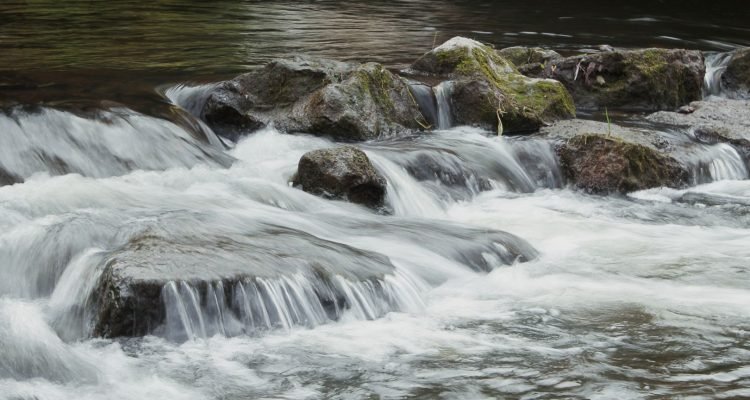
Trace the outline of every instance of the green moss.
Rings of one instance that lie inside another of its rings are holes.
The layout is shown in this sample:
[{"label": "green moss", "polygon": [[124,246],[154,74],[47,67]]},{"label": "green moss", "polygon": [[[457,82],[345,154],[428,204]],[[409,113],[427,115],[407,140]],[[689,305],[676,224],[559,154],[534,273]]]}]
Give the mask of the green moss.
[{"label": "green moss", "polygon": [[371,96],[377,105],[381,108],[387,111],[392,111],[396,108],[390,95],[390,91],[394,86],[394,76],[382,66],[378,65],[361,68],[356,72],[355,76],[363,91],[363,94],[367,93]]}]

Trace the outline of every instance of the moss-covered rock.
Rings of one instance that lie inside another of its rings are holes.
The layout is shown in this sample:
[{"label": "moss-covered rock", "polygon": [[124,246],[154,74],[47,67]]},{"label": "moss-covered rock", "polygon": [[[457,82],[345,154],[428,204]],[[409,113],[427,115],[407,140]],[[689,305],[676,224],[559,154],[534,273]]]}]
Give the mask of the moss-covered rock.
[{"label": "moss-covered rock", "polygon": [[673,152],[672,142],[654,132],[642,132],[604,123],[589,121],[575,120],[561,122],[543,129],[541,133],[545,138],[556,141],[561,168],[566,179],[577,188],[596,194],[625,193],[655,187],[682,187],[688,182],[689,171]]},{"label": "moss-covered rock", "polygon": [[703,55],[700,51],[664,49],[644,49],[640,50],[613,51],[569,57],[548,62],[542,71],[532,71],[534,76],[554,79],[563,83],[572,95],[578,108],[585,109],[603,109],[604,107],[637,110],[655,110],[673,109],[701,98],[705,67]]},{"label": "moss-covered rock", "polygon": [[728,63],[726,68],[721,77],[722,88],[732,97],[745,99],[750,98],[750,48],[743,48],[733,52],[731,58]]},{"label": "moss-covered rock", "polygon": [[454,123],[479,126],[485,129],[508,133],[534,130],[556,120],[575,117],[575,109],[572,99],[566,89],[558,81],[543,79],[532,79],[519,74],[513,64],[501,56],[492,48],[470,39],[456,37],[427,53],[414,63],[411,69],[413,73],[427,75],[434,79],[451,80],[449,95]]},{"label": "moss-covered rock", "polygon": [[404,81],[379,64],[371,63],[363,65],[337,62],[330,60],[296,58],[292,60],[276,60],[255,71],[218,85],[208,98],[201,114],[202,118],[221,135],[234,139],[270,124],[281,130],[291,133],[301,132],[329,136],[342,140],[364,140],[421,128],[417,121],[420,116],[419,110]]},{"label": "moss-covered rock", "polygon": [[418,121],[422,119],[419,108],[410,92],[407,84],[399,77],[393,74],[381,65],[374,63],[367,63],[355,68],[339,82],[330,84],[316,91],[307,99],[297,104],[293,112],[297,125],[291,131],[305,132],[333,137],[342,140],[365,140],[385,136],[395,135],[408,130],[419,130],[421,126]]},{"label": "moss-covered rock", "polygon": [[515,46],[498,50],[498,54],[515,65],[520,70],[523,68],[538,68],[543,69],[547,62],[554,60],[563,58],[560,54],[552,50],[535,47]]},{"label": "moss-covered rock", "polygon": [[374,208],[383,206],[386,192],[386,181],[375,169],[364,152],[352,146],[344,146],[336,148],[316,150],[305,153],[299,162],[297,174],[294,179],[294,184],[306,192],[332,199],[342,199]]}]

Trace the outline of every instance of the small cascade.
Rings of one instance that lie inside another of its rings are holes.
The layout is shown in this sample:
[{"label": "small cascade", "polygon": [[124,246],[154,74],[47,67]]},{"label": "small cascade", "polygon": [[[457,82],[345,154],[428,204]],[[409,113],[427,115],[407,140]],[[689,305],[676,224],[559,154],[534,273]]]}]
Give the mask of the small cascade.
[{"label": "small cascade", "polygon": [[453,84],[449,81],[446,81],[439,84],[433,88],[437,106],[437,128],[443,130],[448,129],[453,125],[452,112],[450,104],[450,97]]},{"label": "small cascade", "polygon": [[402,272],[380,279],[355,282],[339,276],[326,281],[300,274],[287,275],[276,278],[251,278],[233,283],[220,281],[201,285],[194,285],[184,281],[171,281],[162,288],[162,299],[165,309],[165,325],[159,333],[173,341],[193,340],[218,335],[230,337],[245,334],[254,335],[273,330],[289,330],[295,327],[314,327],[349,315],[354,319],[368,320],[375,319],[391,311],[411,311],[423,308],[421,296],[424,286]]},{"label": "small cascade", "polygon": [[373,153],[369,153],[368,156],[378,171],[384,175],[388,183],[387,199],[388,203],[393,209],[395,215],[421,216],[428,217],[438,217],[444,213],[444,206],[439,199],[438,194],[429,191],[417,182],[415,178],[408,173],[407,169],[384,157],[378,154]]},{"label": "small cascade", "polygon": [[425,123],[431,127],[436,127],[438,124],[438,109],[433,88],[423,83],[414,81],[410,81],[408,84],[412,95],[419,108],[421,113],[425,120],[426,121],[419,121]]},{"label": "small cascade", "polygon": [[721,86],[721,77],[726,68],[728,63],[731,59],[733,53],[726,52],[724,53],[706,53],[705,58],[706,72],[704,78],[704,97],[715,95],[720,95],[722,91]]},{"label": "small cascade", "polygon": [[548,141],[535,139],[525,140],[522,139],[510,141],[515,157],[528,175],[532,180],[536,187],[541,188],[561,188],[564,184],[564,180],[557,156],[554,149],[554,144]]},{"label": "small cascade", "polygon": [[691,154],[691,160],[689,161],[692,181],[693,184],[700,184],[723,180],[739,180],[748,179],[750,176],[747,165],[735,148],[728,144],[722,143],[716,145],[704,146]]},{"label": "small cascade", "polygon": [[134,170],[162,170],[174,167],[192,167],[199,164],[227,166],[232,163],[232,158],[216,148],[202,143],[181,127],[169,121],[144,115],[125,108],[98,111],[89,116],[80,116],[69,112],[47,108],[30,111],[15,107],[6,113],[0,113],[0,169],[22,181],[35,173],[44,172],[54,175],[76,173],[91,177],[104,177],[122,175]]}]

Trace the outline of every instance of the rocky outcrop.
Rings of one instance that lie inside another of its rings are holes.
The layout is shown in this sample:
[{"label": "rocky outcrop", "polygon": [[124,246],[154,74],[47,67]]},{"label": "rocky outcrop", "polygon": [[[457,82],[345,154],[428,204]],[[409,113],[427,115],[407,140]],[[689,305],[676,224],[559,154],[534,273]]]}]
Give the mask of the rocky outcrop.
[{"label": "rocky outcrop", "polygon": [[364,152],[352,146],[345,146],[336,148],[311,151],[303,155],[298,164],[298,170],[293,183],[306,192],[327,198],[346,200],[373,208],[381,207],[384,203],[386,191],[386,181],[375,169]]},{"label": "rocky outcrop", "polygon": [[722,89],[731,97],[745,99],[750,98],[750,48],[744,48],[732,52],[732,55],[727,64],[726,68],[721,77],[721,81]]},{"label": "rocky outcrop", "polygon": [[648,110],[653,111],[675,109],[692,101],[701,99],[705,68],[703,55],[700,51],[663,49],[619,50],[582,55],[548,61],[542,71],[524,70],[536,77],[551,78],[562,82],[572,95],[578,108],[591,110],[607,108],[611,109]]},{"label": "rocky outcrop", "polygon": [[253,72],[242,75],[218,85],[208,97],[200,116],[221,135],[233,139],[273,123],[277,129],[291,133],[301,132],[327,136],[346,141],[360,141],[395,134],[405,131],[419,129],[420,112],[405,82],[378,63],[358,64],[343,63],[330,60],[296,58],[292,60],[276,60]]},{"label": "rocky outcrop", "polygon": [[711,98],[710,100],[693,102],[682,112],[668,112],[664,111],[651,114],[646,118],[652,122],[690,129],[697,140],[701,142],[710,144],[721,143],[729,143],[743,153],[746,160],[750,160],[750,118],[750,100],[735,100],[719,98]]},{"label": "rocky outcrop", "polygon": [[569,94],[559,82],[553,80],[528,78],[520,74],[511,62],[502,57],[492,48],[470,39],[456,37],[427,53],[414,63],[408,73],[428,79],[450,81],[448,93],[453,122],[458,125],[471,125],[502,133],[533,131],[556,120],[575,117],[575,108]]},{"label": "rocky outcrop", "polygon": [[576,121],[563,121],[542,130],[541,134],[558,142],[557,150],[560,158],[560,165],[568,181],[578,188],[588,192],[598,194],[625,193],[655,187],[682,187],[688,182],[689,172],[673,155],[669,144],[657,135],[592,121],[574,120]]}]

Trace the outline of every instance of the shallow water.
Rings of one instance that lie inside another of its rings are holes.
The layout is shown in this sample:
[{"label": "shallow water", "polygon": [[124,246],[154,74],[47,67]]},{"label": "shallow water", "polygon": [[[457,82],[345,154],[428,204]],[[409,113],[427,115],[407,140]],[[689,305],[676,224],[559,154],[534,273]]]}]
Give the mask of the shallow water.
[{"label": "shallow water", "polygon": [[[225,141],[192,116],[203,88],[191,89],[190,82],[215,81],[273,58],[299,52],[345,59],[376,60],[397,67],[455,33],[472,36],[496,45],[541,44],[564,51],[607,42],[619,46],[682,46],[717,51],[750,44],[741,9],[706,11],[688,0],[678,7],[657,2],[621,6],[569,4],[563,10],[540,3],[432,2],[420,1],[350,4],[329,1],[297,3],[277,2],[176,2],[88,4],[38,1],[22,6],[7,1],[0,6],[0,70],[0,103],[7,106],[0,115],[0,167],[26,182],[0,187],[0,399],[205,399],[512,398],[535,399],[750,398],[750,183],[747,161],[731,146],[696,144],[684,155],[691,166],[692,186],[681,190],[656,188],[619,197],[590,196],[567,187],[551,143],[535,138],[507,138],[465,127],[361,144],[388,183],[387,214],[309,195],[288,185],[300,158],[306,151],[338,145],[324,138],[261,130],[235,144]],[[105,263],[127,243],[141,237],[171,238],[170,257],[186,265],[196,260],[225,268],[252,259],[262,279],[230,288],[216,283],[204,292],[177,278],[161,289],[168,322],[145,337],[115,340],[93,338],[91,297]],[[330,287],[350,304],[329,313],[314,291],[321,283],[306,273],[309,260],[325,260],[335,281]],[[236,253],[214,246],[213,238],[244,240],[259,254]],[[240,314],[221,298],[230,291],[243,301]],[[670,131],[671,137],[690,142],[690,132]],[[377,269],[377,280],[363,279]]]}]

